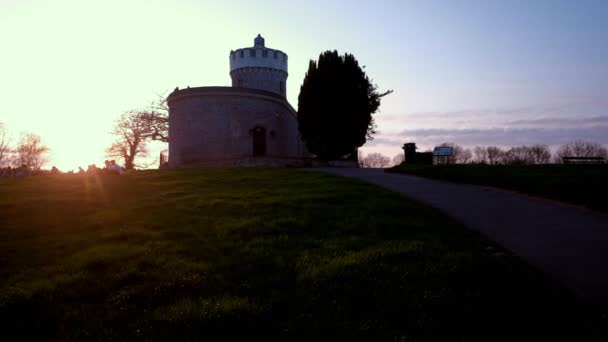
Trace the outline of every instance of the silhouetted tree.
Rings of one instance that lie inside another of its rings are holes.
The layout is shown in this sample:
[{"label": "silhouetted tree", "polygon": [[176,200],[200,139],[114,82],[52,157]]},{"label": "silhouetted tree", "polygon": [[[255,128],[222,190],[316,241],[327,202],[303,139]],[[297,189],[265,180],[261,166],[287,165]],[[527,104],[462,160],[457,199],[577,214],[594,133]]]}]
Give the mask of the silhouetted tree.
[{"label": "silhouetted tree", "polygon": [[404,157],[404,153],[400,153],[396,155],[395,155],[392,160],[392,164],[394,165],[398,165],[402,163],[405,159]]},{"label": "silhouetted tree", "polygon": [[148,156],[147,142],[152,141],[157,141],[167,143],[169,138],[169,124],[168,105],[164,96],[160,95],[158,100],[151,103],[149,107],[144,109],[133,110],[123,114],[116,124],[112,134],[118,137],[118,140],[111,145],[106,151],[106,155],[111,158],[115,158],[124,161],[125,169],[129,170],[138,167],[147,167],[155,163],[154,162],[144,165],[135,164],[135,160],[139,157],[144,158]]},{"label": "silhouetted tree", "polygon": [[28,169],[39,170],[48,162],[48,155],[50,148],[42,144],[40,136],[33,133],[27,132],[22,134],[16,148],[17,158],[19,166],[25,165]]},{"label": "silhouetted tree", "polygon": [[456,160],[457,163],[464,164],[471,162],[472,158],[472,153],[470,149],[465,148],[462,151],[458,156]]},{"label": "silhouetted tree", "polygon": [[486,148],[480,146],[476,146],[473,151],[475,156],[475,160],[476,162],[484,164],[488,162],[488,152]]},{"label": "silhouetted tree", "polygon": [[1,167],[5,166],[8,162],[10,153],[8,132],[7,131],[4,125],[5,124],[0,123],[0,167]]},{"label": "silhouetted tree", "polygon": [[478,147],[475,148],[475,153],[479,162],[482,162],[487,159],[490,164],[523,165],[546,164],[551,160],[551,153],[547,145],[539,144],[529,146],[519,146],[513,147],[508,150],[504,151],[497,147],[491,146],[486,148]]},{"label": "silhouetted tree", "polygon": [[137,111],[131,111],[123,114],[116,122],[112,133],[117,139],[106,151],[106,155],[111,158],[115,158],[124,162],[124,166],[126,170],[131,170],[138,166],[135,162],[137,157],[146,157],[148,153],[146,141],[153,133],[149,121],[142,117],[145,115]]},{"label": "silhouetted tree", "polygon": [[381,168],[386,167],[390,165],[390,159],[380,153],[370,153],[361,160],[360,159],[360,163],[361,167],[368,168]]},{"label": "silhouetted tree", "polygon": [[319,56],[318,62],[311,60],[299,94],[298,125],[301,136],[310,152],[322,160],[336,159],[353,152],[357,148],[363,145],[375,132],[375,125],[373,115],[378,110],[382,97],[392,92],[379,93],[376,86],[371,81],[360,66],[354,56],[350,54],[339,55],[337,51],[326,51]]},{"label": "silhouetted tree", "polygon": [[540,144],[536,144],[529,147],[529,152],[531,160],[533,164],[548,164],[551,160],[551,151],[547,145]]},{"label": "silhouetted tree", "polygon": [[504,154],[504,152],[501,148],[494,146],[489,146],[486,148],[488,161],[491,164],[498,164],[502,162]]},{"label": "silhouetted tree", "polygon": [[165,97],[159,96],[158,101],[152,103],[148,109],[140,110],[139,113],[139,119],[142,120],[144,124],[148,126],[147,134],[144,138],[167,143],[169,136],[168,134],[169,130],[169,119],[167,102]]},{"label": "silhouetted tree", "polygon": [[357,165],[358,163],[359,167],[363,167],[363,164],[364,154],[361,149],[357,149]]},{"label": "silhouetted tree", "polygon": [[527,147],[523,146],[521,147],[513,147],[506,151],[503,155],[503,163],[509,165],[522,165],[531,164],[531,160],[529,150]]},{"label": "silhouetted tree", "polygon": [[556,156],[556,162],[559,163],[563,162],[563,157],[603,157],[604,159],[608,158],[608,149],[600,144],[593,142],[581,140],[576,140],[561,146],[557,151]]}]

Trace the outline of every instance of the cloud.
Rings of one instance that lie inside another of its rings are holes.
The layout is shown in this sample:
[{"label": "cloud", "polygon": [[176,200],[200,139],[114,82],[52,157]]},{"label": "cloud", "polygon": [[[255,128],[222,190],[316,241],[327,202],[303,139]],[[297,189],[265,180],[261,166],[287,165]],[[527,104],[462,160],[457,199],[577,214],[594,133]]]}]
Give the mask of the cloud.
[{"label": "cloud", "polygon": [[465,146],[486,145],[513,146],[535,144],[560,145],[576,139],[584,139],[604,144],[608,144],[608,125],[603,127],[585,128],[552,128],[548,129],[542,128],[500,128],[478,129],[420,129],[404,130],[397,135],[387,136],[381,136],[377,139],[374,139],[376,145],[383,144],[394,144],[398,142],[403,143],[411,141],[415,142],[422,146],[430,147],[443,142],[454,142]]},{"label": "cloud", "polygon": [[440,127],[445,128],[480,128],[493,127],[537,125],[548,124],[555,126],[560,124],[569,125],[577,124],[580,120],[587,120],[591,125],[596,121],[606,125],[608,118],[606,111],[606,104],[596,101],[547,106],[532,106],[494,109],[490,108],[452,111],[418,112],[398,114],[394,113],[377,115],[376,119],[381,129],[399,126],[414,128]]},{"label": "cloud", "polygon": [[584,139],[608,145],[608,114],[606,110],[608,102],[604,100],[579,98],[575,101],[555,101],[550,105],[535,105],[506,108],[424,112],[417,112],[401,114],[390,113],[378,115],[377,120],[379,132],[374,140],[367,143],[366,147],[381,149],[400,147],[406,142],[415,142],[422,148],[431,148],[443,142],[453,142],[464,146],[489,145],[496,145],[504,147],[539,143],[556,146],[578,139]]},{"label": "cloud", "polygon": [[596,117],[578,118],[573,118],[569,117],[565,118],[545,117],[534,119],[525,119],[506,122],[505,125],[511,127],[526,127],[549,128],[564,128],[573,127],[578,129],[583,128],[591,128],[608,127],[608,116],[594,116]]},{"label": "cloud", "polygon": [[385,135],[379,134],[372,140],[366,142],[365,146],[370,147],[370,146],[391,145],[397,145],[402,146],[405,142],[403,139],[398,136]]},{"label": "cloud", "polygon": [[583,139],[608,145],[608,117],[592,117],[594,118],[570,119],[559,120],[555,119],[522,120],[510,123],[511,127],[503,127],[460,129],[427,128],[415,129],[406,129],[396,133],[378,134],[375,139],[367,143],[365,147],[391,146],[400,147],[407,142],[415,142],[422,148],[431,148],[443,142],[453,142],[465,146],[482,146],[495,145],[503,147],[536,144],[546,144],[550,146],[558,146],[576,139]]}]

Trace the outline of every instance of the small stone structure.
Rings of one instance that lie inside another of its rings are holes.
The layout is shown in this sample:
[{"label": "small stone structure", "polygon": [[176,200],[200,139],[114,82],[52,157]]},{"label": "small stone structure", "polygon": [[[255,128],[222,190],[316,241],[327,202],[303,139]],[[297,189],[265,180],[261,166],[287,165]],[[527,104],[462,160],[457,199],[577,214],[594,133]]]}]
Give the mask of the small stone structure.
[{"label": "small stone structure", "polygon": [[416,152],[417,148],[415,143],[407,143],[403,145],[404,155],[404,162],[408,164],[422,164],[433,165],[433,152]]},{"label": "small stone structure", "polygon": [[288,74],[287,55],[281,51],[267,48],[264,39],[259,35],[255,39],[253,47],[235,50],[230,53],[230,75],[232,79],[232,87],[204,87],[177,89],[168,96],[167,101],[169,108],[169,167],[180,167],[208,165],[283,165],[299,163],[304,153],[304,146],[298,131],[296,112],[286,99],[286,82]]}]

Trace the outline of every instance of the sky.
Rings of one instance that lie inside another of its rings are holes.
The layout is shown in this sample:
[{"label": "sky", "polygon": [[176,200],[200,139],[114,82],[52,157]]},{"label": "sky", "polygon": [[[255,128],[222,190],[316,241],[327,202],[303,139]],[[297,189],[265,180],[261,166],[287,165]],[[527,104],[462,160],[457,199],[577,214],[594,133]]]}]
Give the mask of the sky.
[{"label": "sky", "polygon": [[379,152],[391,157],[399,153],[404,142],[416,142],[422,151],[446,141],[469,147],[480,145],[508,146],[541,143],[554,147],[575,139],[586,139],[608,145],[608,1],[602,0],[471,0],[445,1],[430,0],[362,1],[310,0],[304,1],[248,0],[216,1],[196,0],[0,0],[0,120],[16,141],[22,131],[36,132],[51,149],[51,164],[65,171],[93,163],[101,166],[114,121],[125,111],[144,107],[176,87],[229,86],[229,50],[252,46],[255,35],[262,34],[268,47],[282,50],[289,55],[288,101],[297,109],[297,97],[310,59],[316,59],[321,52],[331,49],[354,54],[381,91],[392,89],[394,93],[384,98],[376,119],[379,134],[362,148],[365,153]]}]

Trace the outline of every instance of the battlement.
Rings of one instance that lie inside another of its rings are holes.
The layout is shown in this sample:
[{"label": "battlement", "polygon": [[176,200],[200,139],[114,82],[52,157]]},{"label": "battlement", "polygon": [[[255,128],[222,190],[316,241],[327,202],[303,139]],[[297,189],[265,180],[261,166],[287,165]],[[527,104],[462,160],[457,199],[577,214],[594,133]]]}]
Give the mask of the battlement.
[{"label": "battlement", "polygon": [[259,35],[255,39],[253,47],[243,48],[231,51],[230,54],[230,72],[242,68],[248,68],[257,67],[281,70],[287,73],[288,69],[288,58],[287,54],[279,50],[272,49],[265,47],[265,40]]}]

